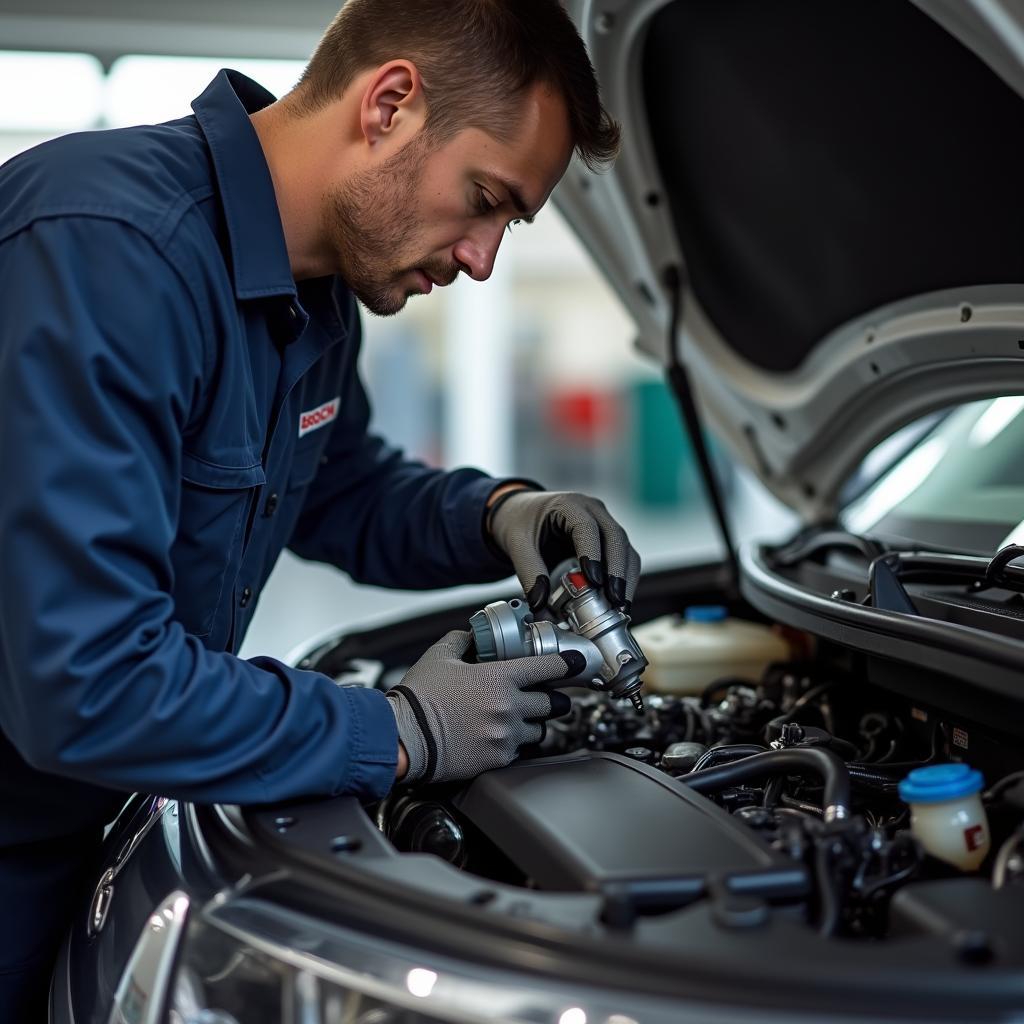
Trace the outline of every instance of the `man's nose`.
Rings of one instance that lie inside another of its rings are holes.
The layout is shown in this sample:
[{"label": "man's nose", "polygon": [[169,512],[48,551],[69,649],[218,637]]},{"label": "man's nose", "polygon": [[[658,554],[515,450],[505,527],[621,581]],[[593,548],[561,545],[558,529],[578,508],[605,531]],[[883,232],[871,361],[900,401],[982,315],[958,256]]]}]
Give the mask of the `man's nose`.
[{"label": "man's nose", "polygon": [[453,256],[471,277],[477,281],[486,281],[491,275],[504,232],[504,227],[500,225],[481,226],[465,236],[454,247]]}]

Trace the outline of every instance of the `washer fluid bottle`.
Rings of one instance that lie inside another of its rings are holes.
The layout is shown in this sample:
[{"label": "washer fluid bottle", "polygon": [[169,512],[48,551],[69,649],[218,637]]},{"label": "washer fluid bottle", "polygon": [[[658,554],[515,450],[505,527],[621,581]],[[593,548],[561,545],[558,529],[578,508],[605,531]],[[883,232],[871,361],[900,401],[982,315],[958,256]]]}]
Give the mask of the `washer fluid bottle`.
[{"label": "washer fluid bottle", "polygon": [[961,762],[926,766],[914,770],[899,784],[899,795],[911,808],[911,831],[928,853],[964,871],[975,871],[985,858],[990,846],[990,836],[986,813],[979,795],[984,783],[981,773]]},{"label": "washer fluid bottle", "polygon": [[790,646],[767,626],[730,617],[726,608],[721,606],[690,606],[683,615],[667,615],[634,628],[631,632],[650,662],[643,679],[649,692],[679,695],[697,695],[713,680],[728,677],[737,677],[758,681],[770,664],[791,658]]}]

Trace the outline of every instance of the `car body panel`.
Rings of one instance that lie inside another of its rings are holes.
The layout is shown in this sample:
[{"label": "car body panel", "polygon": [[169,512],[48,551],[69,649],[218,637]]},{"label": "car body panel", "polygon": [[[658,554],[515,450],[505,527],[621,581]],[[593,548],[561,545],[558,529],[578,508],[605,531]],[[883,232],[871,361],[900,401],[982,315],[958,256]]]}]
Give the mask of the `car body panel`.
[{"label": "car body panel", "polygon": [[[668,366],[676,355],[685,363],[707,422],[735,456],[756,472],[773,492],[811,523],[835,518],[842,484],[869,450],[897,428],[939,408],[981,397],[1019,393],[1024,389],[1024,288],[1014,280],[952,282],[853,310],[837,301],[842,318],[821,334],[785,342],[796,347],[785,370],[771,369],[740,352],[735,337],[724,336],[702,303],[710,275],[705,270],[703,289],[695,284],[673,217],[666,211],[673,190],[659,166],[657,128],[650,128],[641,66],[651,22],[670,5],[658,0],[600,3],[579,0],[569,5],[590,47],[608,107],[627,125],[622,154],[613,168],[597,176],[575,162],[554,197],[635,319],[640,348]],[[1016,5],[996,2],[922,2],[916,6],[936,20],[917,15],[923,25],[942,24],[1019,94],[1024,90],[1024,15]],[[979,150],[975,192],[963,195],[963,217],[970,221],[971,210],[996,168],[983,164],[992,156]],[[999,133],[1000,127],[981,120],[977,125],[949,124],[950,132],[963,131],[967,150],[974,130]],[[816,201],[826,203],[857,183],[826,180]],[[675,297],[665,270],[678,267],[684,286],[674,318]],[[714,199],[714,182],[693,189],[698,204]],[[961,213],[938,209],[936,216],[955,226]],[[728,132],[711,114],[702,131]],[[999,90],[979,69],[977,79],[985,90]],[[756,150],[748,154],[751,178],[758,176]],[[821,141],[810,134],[805,141],[810,156]],[[870,77],[871,54],[856,55]],[[733,0],[718,9],[752,10]],[[773,5],[771,11],[799,10],[791,5]],[[889,240],[881,233],[879,259]],[[692,144],[697,148],[709,138],[697,135]],[[1009,222],[1016,223],[1017,211],[1005,211]],[[740,34],[744,23],[738,14],[734,28]],[[870,25],[857,38],[870,38]],[[907,51],[908,67],[916,56]]]}]

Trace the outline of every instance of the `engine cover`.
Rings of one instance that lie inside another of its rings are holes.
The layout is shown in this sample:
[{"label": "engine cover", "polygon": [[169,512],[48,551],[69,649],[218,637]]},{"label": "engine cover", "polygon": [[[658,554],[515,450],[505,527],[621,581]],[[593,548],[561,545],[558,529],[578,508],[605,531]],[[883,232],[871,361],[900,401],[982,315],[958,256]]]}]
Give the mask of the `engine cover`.
[{"label": "engine cover", "polygon": [[698,898],[714,887],[769,899],[790,899],[803,895],[809,887],[805,867],[778,853],[711,801],[662,772],[614,753],[587,752],[525,762],[479,776],[454,801],[456,808],[540,889],[560,891],[627,891],[632,897],[650,905],[676,905]]}]

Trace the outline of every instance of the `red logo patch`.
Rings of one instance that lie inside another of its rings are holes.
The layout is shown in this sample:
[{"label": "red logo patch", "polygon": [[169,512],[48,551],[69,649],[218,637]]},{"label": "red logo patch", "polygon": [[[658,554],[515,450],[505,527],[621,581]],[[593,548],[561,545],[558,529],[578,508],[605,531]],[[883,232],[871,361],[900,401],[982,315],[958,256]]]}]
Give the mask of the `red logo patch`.
[{"label": "red logo patch", "polygon": [[968,851],[973,851],[978,849],[984,844],[984,827],[981,825],[974,825],[964,829],[964,838],[966,847]]},{"label": "red logo patch", "polygon": [[300,438],[312,431],[322,427],[336,419],[339,409],[340,397],[336,397],[316,408],[300,414],[299,433]]}]

